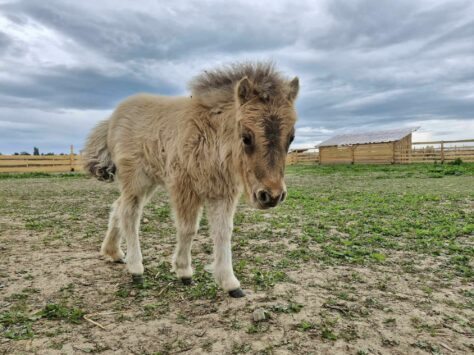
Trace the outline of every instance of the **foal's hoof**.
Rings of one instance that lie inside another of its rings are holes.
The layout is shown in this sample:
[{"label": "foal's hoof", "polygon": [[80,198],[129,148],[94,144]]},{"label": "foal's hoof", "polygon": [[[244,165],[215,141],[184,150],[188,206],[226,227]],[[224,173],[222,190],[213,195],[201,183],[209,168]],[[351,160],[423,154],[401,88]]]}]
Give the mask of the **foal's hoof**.
[{"label": "foal's hoof", "polygon": [[181,278],[181,281],[183,285],[188,286],[192,285],[193,283],[193,281],[191,277],[187,278]]},{"label": "foal's hoof", "polygon": [[112,262],[119,264],[126,264],[126,261],[124,259],[120,258],[120,259],[115,260]]},{"label": "foal's hoof", "polygon": [[139,274],[132,274],[132,283],[137,285],[141,285],[145,282],[144,281],[143,275]]},{"label": "foal's hoof", "polygon": [[230,291],[228,291],[229,295],[233,298],[240,298],[245,296],[245,295],[244,291],[240,288],[235,289]]}]

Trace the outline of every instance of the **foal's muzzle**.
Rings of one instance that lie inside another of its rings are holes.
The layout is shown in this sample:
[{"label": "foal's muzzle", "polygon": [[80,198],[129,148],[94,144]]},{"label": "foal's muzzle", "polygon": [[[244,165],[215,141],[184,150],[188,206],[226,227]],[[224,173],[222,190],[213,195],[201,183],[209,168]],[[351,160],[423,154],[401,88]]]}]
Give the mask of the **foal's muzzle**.
[{"label": "foal's muzzle", "polygon": [[258,203],[261,208],[265,209],[277,206],[277,205],[285,200],[287,194],[285,190],[272,191],[267,189],[261,189],[254,193],[254,198]]}]

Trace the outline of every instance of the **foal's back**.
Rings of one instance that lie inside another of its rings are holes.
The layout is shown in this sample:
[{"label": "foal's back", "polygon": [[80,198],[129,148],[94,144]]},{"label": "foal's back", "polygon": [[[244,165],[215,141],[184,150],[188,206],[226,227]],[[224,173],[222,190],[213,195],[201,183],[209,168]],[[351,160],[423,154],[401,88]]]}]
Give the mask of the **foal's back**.
[{"label": "foal's back", "polygon": [[143,169],[160,178],[165,178],[166,164],[170,162],[178,151],[180,146],[184,142],[187,129],[192,118],[192,99],[187,97],[171,97],[148,94],[138,94],[128,98],[119,105],[110,118],[107,144],[109,148],[114,162],[117,166],[118,171],[128,170],[135,171]]}]

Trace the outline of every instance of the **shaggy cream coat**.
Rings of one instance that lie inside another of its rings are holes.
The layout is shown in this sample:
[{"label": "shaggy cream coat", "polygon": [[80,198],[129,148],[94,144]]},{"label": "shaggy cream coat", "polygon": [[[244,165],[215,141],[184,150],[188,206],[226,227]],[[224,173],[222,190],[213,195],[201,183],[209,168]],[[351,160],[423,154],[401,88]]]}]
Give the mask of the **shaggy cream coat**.
[{"label": "shaggy cream coat", "polygon": [[232,269],[231,240],[234,211],[240,195],[245,191],[247,200],[257,208],[271,208],[285,199],[284,169],[286,153],[293,137],[296,117],[294,103],[299,86],[297,77],[289,82],[269,64],[250,64],[246,63],[204,73],[191,83],[192,97],[170,97],[142,94],[130,97],[120,104],[109,119],[100,123],[91,133],[83,153],[86,170],[101,180],[118,180],[122,196],[113,204],[107,234],[101,248],[101,253],[115,261],[123,261],[125,256],[121,248],[121,238],[125,239],[127,246],[127,266],[135,281],[140,282],[144,271],[138,235],[140,218],[144,206],[159,184],[168,190],[176,221],[177,245],[173,258],[173,269],[184,283],[190,283],[193,272],[191,265],[191,242],[197,231],[203,205],[207,207],[211,235],[214,240],[214,275],[218,284],[236,298],[244,295]]}]

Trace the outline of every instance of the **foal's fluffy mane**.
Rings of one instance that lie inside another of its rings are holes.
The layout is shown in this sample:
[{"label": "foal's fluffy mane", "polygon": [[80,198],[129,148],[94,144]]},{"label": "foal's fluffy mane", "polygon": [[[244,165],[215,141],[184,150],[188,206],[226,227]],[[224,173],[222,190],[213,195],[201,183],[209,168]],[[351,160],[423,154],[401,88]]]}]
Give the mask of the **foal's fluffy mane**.
[{"label": "foal's fluffy mane", "polygon": [[256,93],[264,100],[271,98],[283,93],[287,90],[286,80],[275,68],[273,63],[269,62],[261,62],[253,63],[247,62],[243,63],[232,64],[210,71],[205,71],[196,77],[191,81],[189,86],[191,90],[192,97],[197,99],[203,104],[210,107],[231,102],[233,102],[235,95],[234,91],[235,86],[242,78],[247,77],[251,82]]}]

